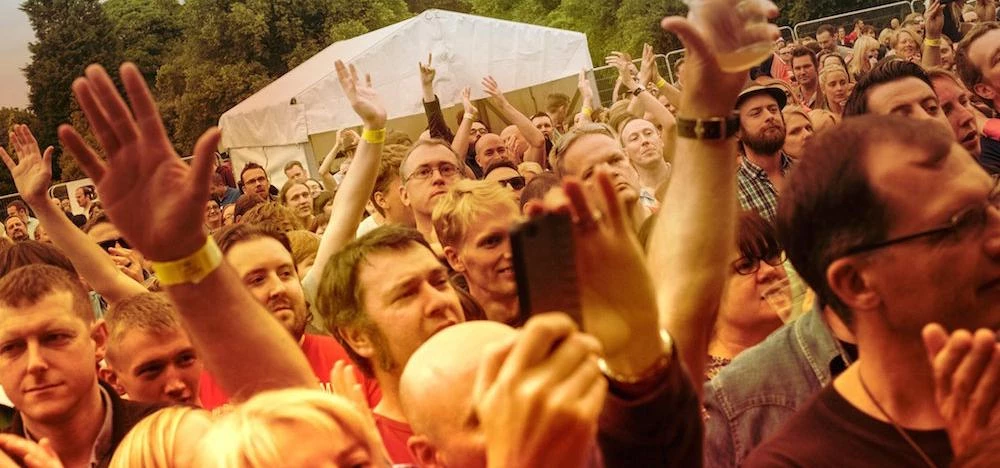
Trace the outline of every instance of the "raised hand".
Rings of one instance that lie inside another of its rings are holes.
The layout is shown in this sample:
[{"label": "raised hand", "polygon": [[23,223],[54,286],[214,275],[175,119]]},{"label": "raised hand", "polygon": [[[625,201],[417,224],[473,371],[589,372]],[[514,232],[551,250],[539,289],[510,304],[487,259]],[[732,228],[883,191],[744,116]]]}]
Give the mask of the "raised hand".
[{"label": "raised hand", "polygon": [[436,70],[431,66],[432,62],[432,54],[428,53],[428,60],[426,66],[422,63],[418,63],[420,72],[421,84],[425,87],[432,87],[434,79],[436,75]]},{"label": "raised hand", "polygon": [[636,77],[633,71],[632,64],[627,55],[621,52],[613,51],[605,58],[606,64],[615,67],[618,71],[622,84],[630,91],[636,88]]},{"label": "raised hand", "polygon": [[149,259],[155,261],[172,261],[191,255],[205,244],[207,234],[202,224],[205,202],[208,198],[214,154],[221,136],[217,128],[212,128],[203,133],[195,145],[193,162],[190,166],[180,159],[169,141],[156,105],[140,72],[134,64],[126,63],[120,69],[121,78],[132,105],[128,107],[103,67],[96,65],[88,66],[83,77],[77,79],[72,86],[73,92],[108,159],[105,163],[72,126],[62,125],[59,129],[60,142],[71,151],[83,170],[95,183],[106,212],[126,240]]},{"label": "raised hand", "polygon": [[11,173],[18,191],[22,198],[30,204],[43,202],[51,183],[52,175],[52,155],[54,151],[53,147],[48,147],[43,154],[39,151],[38,143],[27,125],[14,125],[9,134],[9,141],[17,157],[17,164],[4,149],[0,146],[0,157]]},{"label": "raised hand", "polygon": [[933,0],[924,13],[925,25],[925,31],[927,39],[937,39],[941,37],[944,25],[944,21],[943,8],[939,0]]},{"label": "raised hand", "polygon": [[652,46],[644,43],[641,62],[638,77],[642,86],[646,86],[652,83],[656,83],[659,77]]},{"label": "raised hand", "polygon": [[504,95],[497,82],[492,76],[487,76],[483,78],[481,83],[484,91],[490,96],[494,103],[498,108],[507,107],[509,103]]},{"label": "raised hand", "polygon": [[366,127],[373,129],[381,129],[385,127],[386,113],[384,106],[380,102],[377,94],[372,86],[371,76],[366,73],[364,84],[360,81],[357,70],[353,64],[348,66],[338,59],[335,64],[338,77],[341,87],[356,114],[362,119]]},{"label": "raised hand", "polygon": [[935,381],[935,398],[946,424],[946,428],[956,456],[980,439],[990,426],[998,421],[1000,409],[997,404],[1000,393],[1000,343],[996,343],[996,333],[984,329],[972,334],[965,330],[958,330],[949,335],[939,324],[928,324],[922,333]]},{"label": "raised hand", "polygon": [[472,104],[471,99],[471,87],[466,86],[461,93],[464,113],[471,114],[475,117],[479,113],[477,108]]},{"label": "raised hand", "polygon": [[593,91],[590,85],[589,79],[587,78],[585,70],[581,70],[578,75],[578,82],[577,84],[579,92],[581,93],[583,105],[588,107],[593,105]]}]

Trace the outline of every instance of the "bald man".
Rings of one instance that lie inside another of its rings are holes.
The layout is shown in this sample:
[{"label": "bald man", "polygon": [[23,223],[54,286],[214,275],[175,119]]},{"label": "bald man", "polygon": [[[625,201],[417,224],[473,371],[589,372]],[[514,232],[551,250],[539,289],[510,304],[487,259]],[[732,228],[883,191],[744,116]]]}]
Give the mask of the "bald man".
[{"label": "bald man", "polygon": [[[593,358],[600,346],[594,337],[577,332],[574,324],[566,315],[554,313],[534,316],[520,332],[498,322],[476,321],[455,325],[434,335],[411,356],[400,379],[401,405],[414,432],[408,445],[418,465],[426,467],[485,467],[513,451],[536,463],[538,456],[550,457],[557,466],[603,466],[596,461],[603,458],[606,466],[695,466],[701,462],[701,433],[697,399],[676,359],[654,381],[637,388],[603,376]],[[531,437],[523,437],[519,430],[533,431]],[[513,460],[505,459],[496,466],[509,465]],[[511,427],[507,432],[496,428],[504,425]],[[591,429],[596,424],[596,441]],[[507,395],[497,403],[498,394]],[[592,446],[600,447],[600,457]]]},{"label": "bald man", "polygon": [[481,168],[485,168],[491,163],[500,159],[510,159],[514,156],[508,153],[508,149],[505,144],[503,139],[499,136],[492,133],[488,133],[479,138],[475,145],[476,154],[475,159],[477,163]]}]

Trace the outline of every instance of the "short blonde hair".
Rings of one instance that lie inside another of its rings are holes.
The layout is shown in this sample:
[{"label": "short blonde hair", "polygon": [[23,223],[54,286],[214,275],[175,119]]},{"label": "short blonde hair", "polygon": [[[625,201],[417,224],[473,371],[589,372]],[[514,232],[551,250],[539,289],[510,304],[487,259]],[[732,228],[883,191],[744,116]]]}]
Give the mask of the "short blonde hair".
[{"label": "short blonde hair", "polygon": [[382,459],[381,466],[388,466],[389,461],[374,423],[361,414],[345,397],[315,389],[293,388],[260,393],[231,411],[218,417],[211,428],[202,438],[195,460],[195,466],[208,466],[230,468],[249,468],[283,466],[284,456],[276,433],[287,429],[291,426],[304,426],[316,437],[326,437],[339,429],[347,436],[355,438],[370,451],[374,459]]},{"label": "short blonde hair", "polygon": [[788,105],[783,108],[782,111],[783,116],[787,123],[788,117],[792,114],[797,114],[807,119],[811,123],[811,119],[806,108],[800,105]]},{"label": "short blonde hair", "polygon": [[144,418],[129,431],[119,444],[110,462],[109,468],[127,468],[139,466],[146,468],[167,468],[177,466],[176,454],[186,452],[192,452],[195,447],[176,447],[176,438],[180,424],[185,417],[194,414],[203,414],[208,418],[211,414],[202,409],[184,406],[172,406],[161,409]]},{"label": "short blonde hair", "polygon": [[295,230],[285,233],[288,238],[291,248],[292,257],[296,265],[316,256],[317,255],[321,237],[313,232],[302,230]]},{"label": "short blonde hair", "polygon": [[165,333],[184,330],[182,326],[174,305],[161,293],[147,292],[128,297],[112,304],[104,318],[108,332],[106,359],[113,368],[121,364],[120,346],[126,335],[131,332],[140,331],[158,333]]},{"label": "short blonde hair", "polygon": [[432,221],[439,240],[442,246],[458,247],[462,242],[470,226],[482,217],[495,212],[497,208],[509,209],[516,214],[520,211],[514,202],[509,191],[496,182],[467,180],[461,180],[454,184],[444,196],[439,200],[432,213]]}]

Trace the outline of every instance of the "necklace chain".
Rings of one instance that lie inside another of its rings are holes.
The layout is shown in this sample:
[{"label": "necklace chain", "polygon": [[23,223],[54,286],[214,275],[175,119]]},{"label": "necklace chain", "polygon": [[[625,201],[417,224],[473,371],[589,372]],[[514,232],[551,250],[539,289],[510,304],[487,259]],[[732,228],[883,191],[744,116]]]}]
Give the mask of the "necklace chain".
[{"label": "necklace chain", "polygon": [[906,432],[889,414],[880,404],[866,384],[861,374],[861,370],[859,365],[858,372],[858,379],[867,396],[879,411],[889,422],[900,435],[923,460],[930,468],[939,468],[931,459],[920,447]]}]

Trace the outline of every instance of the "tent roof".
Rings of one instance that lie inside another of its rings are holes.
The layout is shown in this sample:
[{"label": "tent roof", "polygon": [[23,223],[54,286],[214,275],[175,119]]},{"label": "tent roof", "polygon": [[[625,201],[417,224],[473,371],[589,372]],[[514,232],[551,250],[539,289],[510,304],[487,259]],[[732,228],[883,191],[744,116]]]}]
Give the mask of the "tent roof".
[{"label": "tent roof", "polygon": [[417,62],[426,60],[427,53],[433,53],[433,65],[436,70],[435,89],[444,107],[459,102],[462,87],[471,85],[473,100],[485,97],[479,84],[483,75],[493,75],[505,91],[513,91],[565,77],[592,66],[585,35],[581,33],[488,18],[440,10],[428,10],[409,19],[351,39],[334,43],[223,114],[220,119],[225,147],[267,146],[304,143],[309,135],[361,124],[339,87],[334,64],[337,59],[353,62],[361,73],[371,73],[374,85],[391,120],[423,112]]}]

